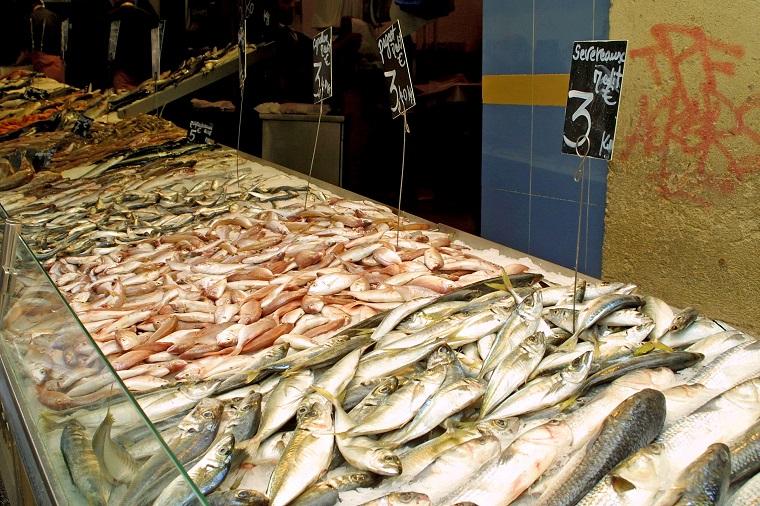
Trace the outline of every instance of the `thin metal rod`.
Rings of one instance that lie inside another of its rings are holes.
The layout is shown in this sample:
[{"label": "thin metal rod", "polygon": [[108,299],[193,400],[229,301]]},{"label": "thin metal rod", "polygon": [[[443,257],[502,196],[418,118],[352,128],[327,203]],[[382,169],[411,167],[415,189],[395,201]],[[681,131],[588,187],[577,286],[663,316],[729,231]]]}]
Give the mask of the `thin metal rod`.
[{"label": "thin metal rod", "polygon": [[576,174],[576,179],[580,174],[580,190],[578,204],[579,205],[575,257],[574,279],[573,288],[573,335],[576,331],[576,294],[578,283],[579,255],[580,253],[581,235],[583,215],[583,206],[584,186],[586,173],[585,166],[587,158],[584,156],[581,160],[578,171]]},{"label": "thin metal rod", "polygon": [[403,136],[402,149],[401,170],[399,186],[399,190],[397,212],[397,223],[396,246],[398,248],[400,233],[400,228],[403,186],[405,163],[406,143],[407,135],[409,131],[406,112],[402,113],[403,119]]},{"label": "thin metal rod", "polygon": [[236,153],[236,176],[238,191],[240,191],[239,159],[241,134],[242,122],[243,109],[244,97],[245,86],[244,81],[241,84],[241,92],[239,110],[239,116],[237,136]]},{"label": "thin metal rod", "polygon": [[304,201],[304,209],[306,208],[310,191],[310,184],[312,179],[312,175],[318,143],[321,123],[323,112],[323,106],[324,100],[320,100],[319,104],[320,104],[318,120],[316,131],[314,144],[309,171],[307,182],[307,186]]}]

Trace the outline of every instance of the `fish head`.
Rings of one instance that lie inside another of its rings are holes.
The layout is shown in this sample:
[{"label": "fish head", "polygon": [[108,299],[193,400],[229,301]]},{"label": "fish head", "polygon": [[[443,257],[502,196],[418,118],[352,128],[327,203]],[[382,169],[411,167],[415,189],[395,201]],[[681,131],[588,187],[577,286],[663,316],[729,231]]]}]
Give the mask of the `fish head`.
[{"label": "fish head", "polygon": [[241,416],[260,408],[261,404],[262,397],[261,393],[257,392],[251,392],[244,398],[240,402],[235,405],[238,416]]},{"label": "fish head", "polygon": [[446,344],[442,344],[435,349],[428,358],[427,367],[429,370],[438,365],[448,365],[454,362],[455,358],[454,352],[450,346]]},{"label": "fish head", "polygon": [[518,304],[517,311],[519,315],[525,319],[532,320],[539,317],[543,310],[543,305],[541,292],[538,290],[534,290],[531,294],[527,296]]},{"label": "fish head", "polygon": [[378,385],[373,389],[371,395],[377,397],[386,397],[394,392],[398,389],[400,384],[398,378],[394,376],[391,376],[386,378]]},{"label": "fish head", "polygon": [[386,502],[389,506],[427,506],[432,504],[429,497],[425,494],[416,492],[394,492],[385,496]]},{"label": "fish head", "polygon": [[584,381],[588,375],[592,364],[594,351],[590,350],[573,360],[573,361],[567,369],[562,372],[563,379],[571,383],[580,383]]},{"label": "fish head", "polygon": [[233,491],[233,496],[224,498],[232,505],[235,506],[239,505],[244,506],[260,504],[268,503],[268,499],[259,492],[254,490],[244,489],[240,489]]},{"label": "fish head", "polygon": [[547,338],[545,334],[541,332],[536,332],[523,341],[521,347],[525,350],[531,355],[543,354],[545,350],[547,342]]},{"label": "fish head", "polygon": [[510,417],[506,418],[497,418],[481,421],[477,423],[476,427],[479,432],[484,435],[490,434],[499,437],[503,437],[517,434],[518,431],[522,425],[518,417]]},{"label": "fish head", "polygon": [[298,426],[302,428],[314,431],[328,431],[332,429],[332,402],[317,394],[311,394],[302,401],[297,410],[296,416]]},{"label": "fish head", "polygon": [[[756,411],[759,404],[760,406],[760,378],[755,378],[744,382],[726,392],[715,400],[716,408],[731,406],[749,410]],[[760,345],[759,341],[749,346],[755,346]]]},{"label": "fish head", "polygon": [[199,432],[212,426],[218,426],[223,410],[223,403],[216,399],[206,398],[201,400],[185,418],[177,425],[181,432]]},{"label": "fish head", "polygon": [[218,388],[221,383],[220,381],[206,381],[180,386],[180,393],[191,399],[204,399],[211,395]]},{"label": "fish head", "polygon": [[613,487],[619,495],[629,495],[633,498],[638,491],[657,491],[661,485],[662,477],[668,476],[668,459],[662,458],[664,451],[663,445],[654,442],[630,456],[610,472],[613,482]]},{"label": "fish head", "polygon": [[225,462],[229,457],[230,459],[235,447],[235,437],[231,434],[225,434],[214,447],[212,451],[214,460],[218,462]]},{"label": "fish head", "polygon": [[402,469],[400,458],[391,450],[386,448],[379,447],[373,449],[368,452],[368,460],[367,464],[371,469],[371,471],[384,476],[396,476],[400,474]]}]

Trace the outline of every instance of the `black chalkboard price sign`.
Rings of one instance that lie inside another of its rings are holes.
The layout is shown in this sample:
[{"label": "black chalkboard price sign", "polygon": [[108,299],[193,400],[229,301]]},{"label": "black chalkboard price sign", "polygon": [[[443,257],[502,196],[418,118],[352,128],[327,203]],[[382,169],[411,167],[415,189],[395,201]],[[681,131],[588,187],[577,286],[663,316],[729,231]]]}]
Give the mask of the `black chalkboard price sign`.
[{"label": "black chalkboard price sign", "polygon": [[332,27],[329,27],[318,34],[313,40],[313,92],[314,102],[318,103],[332,96]]},{"label": "black chalkboard price sign", "polygon": [[211,137],[213,130],[213,124],[196,121],[190,121],[187,138],[187,142],[198,144],[211,144],[213,141]]},{"label": "black chalkboard price sign", "polygon": [[627,49],[627,41],[595,40],[597,41],[577,41],[573,43],[568,96],[564,123],[562,149],[562,153],[585,155],[595,158],[610,160],[613,155],[614,138]]},{"label": "black chalkboard price sign", "polygon": [[412,108],[416,103],[403,37],[399,21],[395,21],[377,40],[378,48],[383,65],[384,73],[389,90],[391,112],[395,118]]}]

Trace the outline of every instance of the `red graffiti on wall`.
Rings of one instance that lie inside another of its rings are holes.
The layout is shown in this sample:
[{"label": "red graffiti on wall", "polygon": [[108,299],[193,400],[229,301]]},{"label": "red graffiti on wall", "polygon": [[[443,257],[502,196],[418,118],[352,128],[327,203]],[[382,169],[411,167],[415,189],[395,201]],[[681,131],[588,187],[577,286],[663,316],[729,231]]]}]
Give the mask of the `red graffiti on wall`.
[{"label": "red graffiti on wall", "polygon": [[639,96],[632,133],[624,137],[620,158],[629,159],[642,151],[645,156],[659,159],[659,165],[654,175],[658,192],[666,198],[683,198],[698,204],[709,205],[711,192],[732,193],[749,174],[760,171],[760,94],[737,100],[721,91],[721,82],[736,75],[737,65],[745,58],[745,50],[741,45],[728,43],[711,37],[700,27],[659,24],[651,28],[654,44],[629,51],[629,60],[643,59],[649,68],[653,83],[663,91]]}]

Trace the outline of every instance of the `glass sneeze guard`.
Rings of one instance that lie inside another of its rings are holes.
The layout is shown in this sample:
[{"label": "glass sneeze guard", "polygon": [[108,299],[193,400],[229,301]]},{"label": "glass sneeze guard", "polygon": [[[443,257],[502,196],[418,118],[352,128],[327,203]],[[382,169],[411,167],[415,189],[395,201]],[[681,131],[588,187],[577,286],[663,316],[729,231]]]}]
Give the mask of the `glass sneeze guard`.
[{"label": "glass sneeze guard", "polygon": [[[147,393],[136,399],[129,392],[116,372],[71,309],[21,237],[5,243],[2,276],[2,323],[0,331],[0,399],[31,481],[37,504],[94,504],[149,505],[167,488],[172,487],[191,503],[207,504],[181,463],[188,467],[198,457],[185,451],[189,431],[176,434],[165,443],[159,429],[203,423],[203,406],[173,412],[170,404],[171,389]],[[12,237],[19,226],[8,219],[2,236]],[[160,416],[149,418],[143,410],[152,406]]]}]

